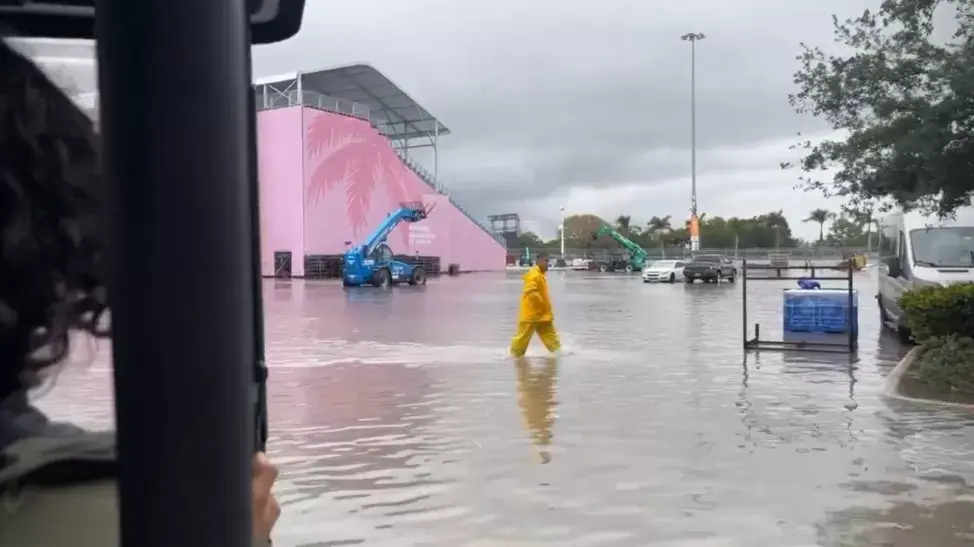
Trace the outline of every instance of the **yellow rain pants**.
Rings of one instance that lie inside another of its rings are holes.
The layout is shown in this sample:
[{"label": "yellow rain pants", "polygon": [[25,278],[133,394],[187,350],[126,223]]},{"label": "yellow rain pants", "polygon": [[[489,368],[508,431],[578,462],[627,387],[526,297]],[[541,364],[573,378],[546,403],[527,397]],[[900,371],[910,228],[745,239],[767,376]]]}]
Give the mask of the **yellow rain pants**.
[{"label": "yellow rain pants", "polygon": [[510,351],[513,356],[523,356],[529,346],[532,336],[537,333],[543,344],[551,352],[557,352],[561,347],[560,341],[556,330],[552,322],[519,322],[517,332],[512,341]]}]

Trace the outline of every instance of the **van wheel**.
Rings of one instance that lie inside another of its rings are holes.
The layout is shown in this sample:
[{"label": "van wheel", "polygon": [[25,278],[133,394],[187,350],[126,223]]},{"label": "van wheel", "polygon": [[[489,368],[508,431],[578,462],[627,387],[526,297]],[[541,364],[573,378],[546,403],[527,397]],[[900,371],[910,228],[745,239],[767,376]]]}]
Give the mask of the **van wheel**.
[{"label": "van wheel", "polygon": [[877,297],[877,300],[880,316],[881,321],[884,325],[890,321],[889,317],[886,311],[881,299]]},{"label": "van wheel", "polygon": [[897,329],[897,336],[900,343],[906,345],[915,345],[916,343],[913,338],[912,333],[909,328],[903,325],[898,325],[896,331]]}]

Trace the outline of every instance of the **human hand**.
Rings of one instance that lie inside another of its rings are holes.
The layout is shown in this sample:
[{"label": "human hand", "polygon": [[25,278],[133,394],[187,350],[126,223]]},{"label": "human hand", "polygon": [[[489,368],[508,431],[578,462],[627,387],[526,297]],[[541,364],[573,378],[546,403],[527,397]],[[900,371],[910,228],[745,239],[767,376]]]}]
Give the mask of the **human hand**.
[{"label": "human hand", "polygon": [[252,474],[253,531],[253,538],[263,540],[269,540],[271,532],[280,515],[280,507],[272,492],[273,485],[278,475],[278,468],[271,464],[264,453],[257,453],[253,459]]}]

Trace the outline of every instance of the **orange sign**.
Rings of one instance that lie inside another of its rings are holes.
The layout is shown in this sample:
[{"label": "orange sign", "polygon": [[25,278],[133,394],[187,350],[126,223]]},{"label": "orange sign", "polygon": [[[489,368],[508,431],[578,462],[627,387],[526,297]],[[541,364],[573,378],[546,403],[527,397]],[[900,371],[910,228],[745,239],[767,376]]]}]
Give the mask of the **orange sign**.
[{"label": "orange sign", "polygon": [[699,218],[695,216],[691,216],[690,221],[690,233],[691,237],[699,237]]}]

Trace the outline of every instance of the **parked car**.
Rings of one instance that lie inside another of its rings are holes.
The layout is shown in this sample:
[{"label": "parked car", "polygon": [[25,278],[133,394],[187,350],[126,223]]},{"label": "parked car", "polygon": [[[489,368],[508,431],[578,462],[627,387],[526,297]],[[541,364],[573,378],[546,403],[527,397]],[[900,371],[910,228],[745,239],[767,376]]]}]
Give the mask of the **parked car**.
[{"label": "parked car", "polygon": [[737,275],[737,269],[733,262],[721,255],[711,254],[702,254],[693,257],[691,261],[687,262],[684,269],[684,278],[686,283],[692,283],[697,279],[707,282],[711,282],[718,283],[724,280],[731,282],[735,282]]},{"label": "parked car", "polygon": [[666,282],[673,283],[684,278],[684,268],[687,262],[675,260],[660,260],[654,262],[643,269],[642,276],[643,282],[647,283],[654,282]]}]

